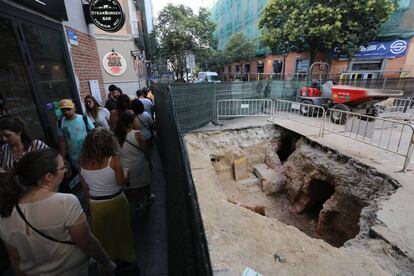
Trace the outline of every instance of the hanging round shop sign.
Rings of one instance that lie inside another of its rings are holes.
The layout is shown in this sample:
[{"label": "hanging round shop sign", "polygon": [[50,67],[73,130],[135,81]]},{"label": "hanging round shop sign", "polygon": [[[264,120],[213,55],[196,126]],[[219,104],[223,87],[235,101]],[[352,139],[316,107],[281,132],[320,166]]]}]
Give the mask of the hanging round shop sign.
[{"label": "hanging round shop sign", "polygon": [[105,31],[110,32],[116,32],[121,29],[125,21],[125,17],[121,6],[117,0],[92,0],[90,3],[89,12],[93,23],[99,28]]},{"label": "hanging round shop sign", "polygon": [[120,54],[114,51],[111,51],[104,56],[103,61],[103,66],[106,72],[111,75],[114,76],[119,76],[125,73],[127,67],[125,58]]}]

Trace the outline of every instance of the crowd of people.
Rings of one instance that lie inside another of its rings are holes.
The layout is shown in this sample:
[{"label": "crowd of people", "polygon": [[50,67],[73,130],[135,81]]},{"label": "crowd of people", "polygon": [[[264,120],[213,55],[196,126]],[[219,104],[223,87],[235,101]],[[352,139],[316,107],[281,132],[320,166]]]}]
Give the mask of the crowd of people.
[{"label": "crowd of people", "polygon": [[[4,118],[0,120],[0,135],[4,141],[0,149],[0,237],[6,247],[12,267],[16,275],[87,275],[90,259],[96,260],[105,275],[112,275],[120,264],[132,264],[136,258],[131,223],[134,212],[141,212],[149,206],[154,197],[150,192],[151,172],[152,168],[151,159],[154,135],[154,96],[145,89],[137,90],[137,98],[132,100],[117,87],[112,84],[109,88],[109,96],[103,108],[91,94],[84,97],[85,115],[77,114],[74,102],[69,99],[62,99],[59,104],[62,116],[57,122],[58,145],[56,150],[39,140],[32,139],[21,121],[15,118]],[[81,189],[87,202],[88,209],[83,208],[78,198],[70,193],[60,193],[62,186],[67,183],[68,171],[73,175],[79,175]]]}]

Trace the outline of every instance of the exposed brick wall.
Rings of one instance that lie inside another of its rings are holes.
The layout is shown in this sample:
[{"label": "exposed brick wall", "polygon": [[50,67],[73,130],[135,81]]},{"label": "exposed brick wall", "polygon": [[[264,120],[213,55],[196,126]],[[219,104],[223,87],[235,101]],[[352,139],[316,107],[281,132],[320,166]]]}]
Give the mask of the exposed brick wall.
[{"label": "exposed brick wall", "polygon": [[72,58],[75,74],[79,81],[80,87],[80,91],[81,101],[86,95],[90,94],[90,91],[88,81],[91,80],[98,80],[100,89],[101,96],[103,101],[105,101],[107,96],[104,88],[104,84],[102,75],[101,70],[101,62],[99,57],[95,38],[87,34],[78,31],[68,27],[64,27],[68,30],[75,32],[78,38],[78,45],[70,45],[70,50]]}]

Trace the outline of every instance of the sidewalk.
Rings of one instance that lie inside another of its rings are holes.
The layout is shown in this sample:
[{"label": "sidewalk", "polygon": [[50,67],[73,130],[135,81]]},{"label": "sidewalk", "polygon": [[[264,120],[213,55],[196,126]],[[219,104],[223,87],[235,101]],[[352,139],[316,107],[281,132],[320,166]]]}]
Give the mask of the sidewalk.
[{"label": "sidewalk", "polygon": [[152,181],[151,192],[155,194],[156,198],[147,215],[137,218],[136,216],[133,221],[133,230],[136,243],[137,253],[137,263],[141,270],[141,276],[164,276],[168,275],[167,234],[166,200],[166,189],[162,166],[159,154],[157,149],[155,146],[152,157],[152,163],[154,167],[152,173]]}]

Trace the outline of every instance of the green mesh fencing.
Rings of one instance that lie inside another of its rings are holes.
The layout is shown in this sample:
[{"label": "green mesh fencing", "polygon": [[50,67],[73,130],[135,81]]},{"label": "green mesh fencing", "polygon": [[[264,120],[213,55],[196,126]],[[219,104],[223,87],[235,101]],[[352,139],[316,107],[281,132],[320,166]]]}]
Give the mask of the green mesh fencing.
[{"label": "green mesh fencing", "polygon": [[263,80],[258,81],[246,82],[230,82],[212,83],[190,84],[171,84],[171,94],[176,118],[179,123],[181,131],[185,133],[196,129],[206,125],[216,119],[216,113],[217,101],[228,99],[279,99],[292,100],[296,99],[296,95],[299,88],[306,83],[302,81]]}]

